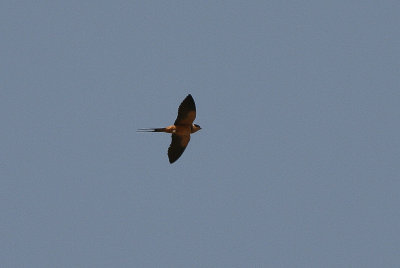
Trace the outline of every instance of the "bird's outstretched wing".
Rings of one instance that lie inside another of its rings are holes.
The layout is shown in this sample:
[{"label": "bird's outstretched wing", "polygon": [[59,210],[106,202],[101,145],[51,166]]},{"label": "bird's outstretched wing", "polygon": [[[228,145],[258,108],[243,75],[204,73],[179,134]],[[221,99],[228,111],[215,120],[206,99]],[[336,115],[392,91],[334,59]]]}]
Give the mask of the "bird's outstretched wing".
[{"label": "bird's outstretched wing", "polygon": [[173,134],[171,135],[172,139],[171,143],[168,149],[168,155],[169,161],[171,164],[173,163],[182,155],[186,148],[190,140],[190,135],[183,135]]},{"label": "bird's outstretched wing", "polygon": [[189,94],[182,102],[179,107],[178,111],[178,115],[175,121],[174,125],[187,125],[187,124],[191,125],[195,119],[196,115],[196,108],[195,103],[193,97]]}]

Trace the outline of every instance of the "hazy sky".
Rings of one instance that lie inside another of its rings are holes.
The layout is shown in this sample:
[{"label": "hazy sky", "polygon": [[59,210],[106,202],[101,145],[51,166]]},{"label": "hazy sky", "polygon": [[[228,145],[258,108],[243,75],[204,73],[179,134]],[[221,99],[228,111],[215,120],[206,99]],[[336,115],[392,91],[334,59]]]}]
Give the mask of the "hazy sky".
[{"label": "hazy sky", "polygon": [[[6,1],[0,4],[0,249],[0,267],[319,267],[398,267],[400,263],[400,16],[399,1],[98,1]],[[174,122],[179,104],[191,92],[197,104],[197,122],[203,129],[195,134],[182,157],[174,165],[169,164],[167,154],[171,136],[163,133],[136,133],[136,128],[163,127]]]}]

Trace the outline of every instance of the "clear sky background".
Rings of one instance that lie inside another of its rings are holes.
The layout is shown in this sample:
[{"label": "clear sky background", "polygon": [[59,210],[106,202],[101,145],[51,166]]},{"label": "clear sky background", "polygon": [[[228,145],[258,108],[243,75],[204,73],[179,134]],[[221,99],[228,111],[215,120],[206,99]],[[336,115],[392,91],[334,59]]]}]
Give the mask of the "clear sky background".
[{"label": "clear sky background", "polygon": [[[2,1],[0,5],[0,257],[1,267],[398,267],[400,263],[400,120],[400,1],[130,1]],[[203,129],[195,134],[183,156],[173,165],[169,164],[167,154],[170,138],[169,134],[135,133],[137,128],[166,126],[174,122],[179,104],[191,92],[197,104],[197,122]]]}]

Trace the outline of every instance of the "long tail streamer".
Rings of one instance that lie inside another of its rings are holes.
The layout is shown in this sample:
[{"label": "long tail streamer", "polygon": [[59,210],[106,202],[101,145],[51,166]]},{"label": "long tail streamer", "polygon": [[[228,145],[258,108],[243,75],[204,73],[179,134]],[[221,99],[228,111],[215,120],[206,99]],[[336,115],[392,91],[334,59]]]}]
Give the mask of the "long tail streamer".
[{"label": "long tail streamer", "polygon": [[164,128],[145,128],[141,129],[138,129],[137,132],[162,132],[166,129]]}]

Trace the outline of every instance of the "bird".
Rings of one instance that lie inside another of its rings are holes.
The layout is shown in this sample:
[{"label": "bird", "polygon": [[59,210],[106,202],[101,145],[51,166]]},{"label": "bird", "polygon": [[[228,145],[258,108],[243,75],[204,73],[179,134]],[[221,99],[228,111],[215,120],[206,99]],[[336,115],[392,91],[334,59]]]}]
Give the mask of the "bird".
[{"label": "bird", "polygon": [[190,140],[190,135],[200,130],[202,128],[198,125],[193,123],[196,117],[196,108],[194,100],[191,94],[189,94],[185,98],[180,105],[178,109],[178,114],[176,119],[173,125],[168,126],[164,128],[146,128],[138,129],[137,132],[160,132],[171,133],[171,143],[168,149],[168,156],[170,164],[171,164],[178,160],[181,156],[185,150]]}]

